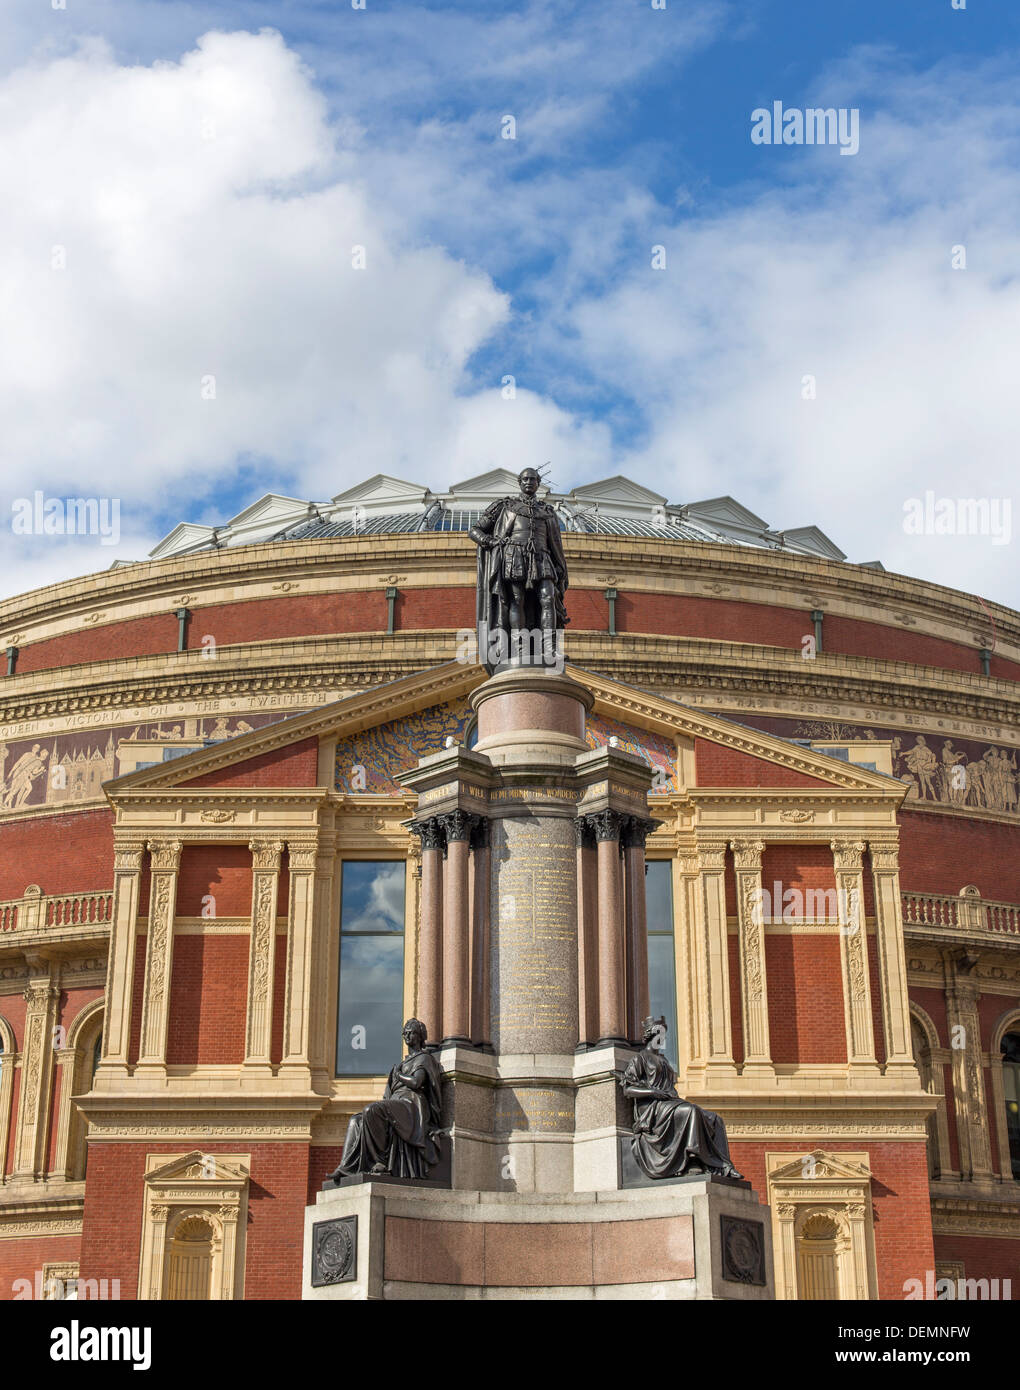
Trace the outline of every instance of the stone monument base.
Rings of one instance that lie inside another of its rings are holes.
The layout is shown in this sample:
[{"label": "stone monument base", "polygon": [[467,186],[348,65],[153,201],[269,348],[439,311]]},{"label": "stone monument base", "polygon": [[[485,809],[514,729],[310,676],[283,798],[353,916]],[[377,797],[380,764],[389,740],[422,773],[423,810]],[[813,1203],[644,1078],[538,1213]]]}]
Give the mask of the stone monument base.
[{"label": "stone monument base", "polygon": [[316,1204],[306,1208],[302,1298],[310,1300],[628,1299],[646,1297],[669,1300],[770,1300],[775,1296],[768,1210],[745,1185],[701,1178],[671,1187],[556,1194],[444,1191],[411,1184],[365,1182],[318,1193]]}]

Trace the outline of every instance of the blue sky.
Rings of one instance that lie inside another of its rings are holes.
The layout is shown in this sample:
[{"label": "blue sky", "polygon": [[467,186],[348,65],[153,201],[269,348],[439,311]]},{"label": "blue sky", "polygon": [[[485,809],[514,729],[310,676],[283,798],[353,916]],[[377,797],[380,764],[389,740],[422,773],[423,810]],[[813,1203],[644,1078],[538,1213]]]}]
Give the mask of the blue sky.
[{"label": "blue sky", "polygon": [[[6,593],[142,555],[179,520],[222,521],[268,489],[324,499],[377,470],[441,486],[489,467],[550,460],[559,487],[622,471],[681,502],[730,492],[778,527],[817,523],[850,555],[1018,604],[1012,537],[908,535],[903,508],[927,495],[1012,501],[1020,271],[1017,61],[1020,7],[1008,0],[854,0],[665,0],[426,4],[387,0],[193,5],[172,0],[67,0],[65,11],[11,0],[0,46],[0,174],[10,195],[0,218],[4,304],[0,504],[33,492],[120,497],[124,532],[118,545],[15,535],[0,580]],[[860,150],[751,143],[751,112],[773,102],[859,111]],[[506,373],[518,382],[511,404],[498,391]],[[351,267],[352,246],[366,247],[366,270]],[[500,138],[504,116],[515,117],[516,139]]]}]

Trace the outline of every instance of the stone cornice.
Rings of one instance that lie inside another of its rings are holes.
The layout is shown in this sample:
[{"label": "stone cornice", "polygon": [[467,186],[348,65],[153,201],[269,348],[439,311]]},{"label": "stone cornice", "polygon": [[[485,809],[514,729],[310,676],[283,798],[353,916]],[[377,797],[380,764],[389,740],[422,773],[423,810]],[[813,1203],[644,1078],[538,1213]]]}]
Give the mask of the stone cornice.
[{"label": "stone cornice", "polygon": [[[455,655],[456,635],[452,631],[313,637],[219,647],[216,661],[205,660],[199,651],[86,663],[67,669],[27,673],[0,680],[0,725],[84,713],[231,697],[241,704],[278,693],[326,692],[336,698],[350,690],[366,690],[419,673]],[[652,635],[620,635],[568,632],[568,659],[632,686],[649,690],[666,689],[682,698],[704,693],[717,708],[728,696],[754,696],[784,707],[795,701],[866,705],[880,718],[883,708],[1016,726],[1020,723],[1020,683],[902,662],[827,653],[809,663],[787,648]]]}]

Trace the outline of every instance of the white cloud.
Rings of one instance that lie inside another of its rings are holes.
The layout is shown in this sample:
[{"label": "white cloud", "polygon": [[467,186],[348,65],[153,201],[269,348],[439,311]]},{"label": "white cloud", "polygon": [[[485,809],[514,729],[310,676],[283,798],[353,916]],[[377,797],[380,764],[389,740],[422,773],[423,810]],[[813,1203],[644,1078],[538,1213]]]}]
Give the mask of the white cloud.
[{"label": "white cloud", "polygon": [[[835,151],[762,150],[763,159],[788,162],[790,187],[757,195],[718,215],[686,218],[669,228],[667,271],[636,264],[603,294],[578,297],[566,314],[584,364],[638,403],[648,424],[648,440],[619,460],[623,470],[683,501],[730,491],[777,526],[820,524],[854,560],[882,559],[886,566],[1009,602],[1020,602],[1014,541],[996,546],[989,537],[908,536],[903,530],[904,502],[933,490],[937,497],[1011,499],[1016,516],[1016,383],[1020,376],[1020,176],[1016,174],[1017,110],[1013,94],[987,71],[892,78],[881,90],[888,109],[863,125],[861,155],[841,160]],[[966,246],[967,270],[952,269],[952,247]],[[802,378],[817,380],[817,400],[802,399]]]},{"label": "white cloud", "polygon": [[[152,512],[214,523],[267,488],[323,497],[378,470],[440,484],[488,468],[551,459],[558,486],[622,470],[681,501],[729,491],[780,527],[815,522],[852,556],[1019,603],[1013,545],[904,534],[903,502],[922,495],[1011,497],[1020,274],[1018,109],[1007,65],[950,63],[913,77],[885,50],[862,50],[821,76],[814,103],[862,106],[861,153],[761,148],[763,182],[708,203],[704,188],[664,208],[648,189],[654,151],[584,142],[612,110],[597,81],[618,94],[654,65],[654,12],[622,22],[616,2],[578,11],[565,31],[534,5],[510,23],[439,11],[412,46],[407,11],[389,13],[386,43],[336,42],[315,64],[332,82],[332,118],[309,71],[276,34],[211,33],[179,61],[125,68],[101,45],[17,71],[0,86],[0,242],[14,249],[0,266],[6,332],[0,345],[3,493],[108,491],[123,497],[126,540],[120,548],[19,548],[0,577],[7,590],[141,553],[156,536]],[[726,9],[704,5],[669,40],[677,68],[716,32]],[[515,148],[495,135],[510,87],[527,99]],[[614,449],[599,411],[641,442]],[[517,376],[517,399],[504,401],[496,385],[505,372]],[[951,270],[950,247],[967,245],[968,270]],[[651,246],[667,245],[668,270],[651,270]],[[50,269],[52,247],[66,247],[67,270]],[[351,269],[353,245],[366,246],[367,270]],[[800,398],[805,374],[817,377],[817,400]],[[204,375],[216,376],[216,401],[199,396]]]},{"label": "white cloud", "polygon": [[[0,346],[0,410],[6,423],[0,453],[4,505],[41,487],[49,494],[119,496],[126,530],[136,534],[177,497],[178,519],[195,519],[194,495],[229,488],[239,455],[272,476],[272,483],[325,497],[378,469],[433,480],[486,445],[485,410],[499,427],[501,459],[571,426],[554,405],[524,391],[508,412],[497,395],[473,396],[465,364],[508,315],[508,301],[485,274],[428,245],[367,190],[356,161],[338,151],[323,101],[299,59],[276,34],[208,34],[178,62],[124,68],[95,41],[71,57],[21,68],[0,85],[0,242],[11,249],[0,269],[5,331]],[[67,574],[110,563],[119,549],[75,548],[17,536],[3,548],[8,570],[0,578],[6,591],[22,589],[26,573]],[[365,269],[353,268],[353,248],[364,247]],[[215,399],[202,398],[206,379],[215,377]]]}]

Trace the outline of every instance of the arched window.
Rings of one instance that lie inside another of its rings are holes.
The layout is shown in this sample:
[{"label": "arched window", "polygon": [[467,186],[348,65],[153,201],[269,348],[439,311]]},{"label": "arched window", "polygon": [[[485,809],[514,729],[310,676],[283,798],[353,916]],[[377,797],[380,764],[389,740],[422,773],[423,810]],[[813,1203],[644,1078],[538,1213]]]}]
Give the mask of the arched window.
[{"label": "arched window", "polygon": [[14,1034],[6,1020],[0,1016],[0,1184],[4,1181],[10,1126],[13,1084],[14,1061],[16,1052]]},{"label": "arched window", "polygon": [[102,1000],[97,1000],[82,1009],[68,1028],[67,1039],[67,1060],[61,1085],[56,1170],[70,1180],[80,1180],[86,1176],[88,1122],[71,1098],[91,1092],[101,1055],[104,1014]]},{"label": "arched window", "polygon": [[[924,1028],[918,1019],[911,1016],[911,1038],[913,1054],[923,1089],[931,1094],[933,1088],[933,1071],[930,1045]],[[939,1177],[939,1150],[935,1114],[926,1118],[927,1144],[928,1177],[933,1179]]]},{"label": "arched window", "polygon": [[1013,1179],[1020,1179],[1020,1032],[1014,1031],[1004,1034],[1001,1044],[1003,1082],[1006,1116],[1006,1126],[1010,1160]]},{"label": "arched window", "polygon": [[167,1264],[163,1298],[170,1300],[210,1300],[215,1232],[210,1222],[200,1215],[186,1217],[177,1225],[167,1251]]}]

